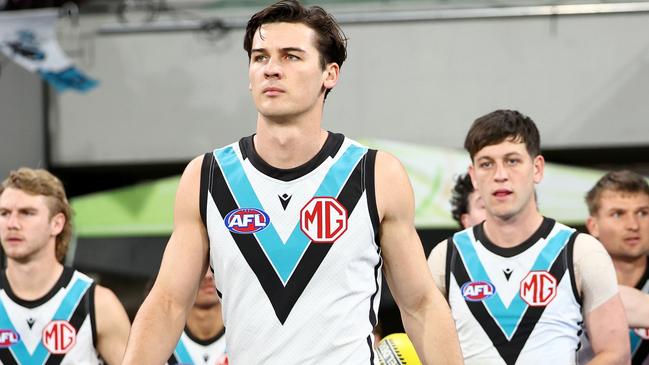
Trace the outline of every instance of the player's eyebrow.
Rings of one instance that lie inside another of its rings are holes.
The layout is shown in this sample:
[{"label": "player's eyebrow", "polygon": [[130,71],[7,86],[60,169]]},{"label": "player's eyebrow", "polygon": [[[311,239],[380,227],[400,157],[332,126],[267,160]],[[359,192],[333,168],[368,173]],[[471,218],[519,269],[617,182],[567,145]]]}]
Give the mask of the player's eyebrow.
[{"label": "player's eyebrow", "polygon": [[[306,50],[303,49],[298,47],[286,47],[279,49],[284,53],[293,52],[297,52],[306,53]],[[255,48],[251,50],[251,53],[266,53],[269,51],[265,48]]]}]

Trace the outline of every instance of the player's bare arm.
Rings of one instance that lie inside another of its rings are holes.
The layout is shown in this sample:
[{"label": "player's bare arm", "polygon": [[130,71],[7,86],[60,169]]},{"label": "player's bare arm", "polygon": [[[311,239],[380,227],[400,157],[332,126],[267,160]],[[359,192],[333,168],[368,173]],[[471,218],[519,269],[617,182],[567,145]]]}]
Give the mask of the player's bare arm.
[{"label": "player's bare arm", "polygon": [[649,294],[643,292],[637,289],[628,286],[620,285],[619,288],[621,297],[626,313],[628,323],[631,328],[649,328]]},{"label": "player's bare arm", "polygon": [[[590,365],[601,364],[626,364],[630,363],[628,327],[623,305],[617,290],[617,285],[614,267],[610,258],[601,244],[594,237],[581,233],[577,238],[575,244],[575,270],[580,272],[579,290],[583,299],[585,324],[595,357],[589,363]],[[586,252],[586,254],[581,254],[577,252]]]},{"label": "player's bare arm", "polygon": [[462,358],[456,331],[448,305],[434,283],[426,262],[422,246],[414,226],[414,198],[412,189],[406,173],[398,160],[389,154],[378,152],[376,162],[376,187],[377,205],[381,221],[380,230],[380,239],[384,261],[384,271],[390,288],[399,307],[405,328],[424,364],[462,364]]},{"label": "player's bare arm", "polygon": [[120,364],[123,358],[130,329],[130,322],[127,314],[119,300],[110,289],[97,285],[95,288],[95,312],[97,335],[97,350],[108,365]]},{"label": "player's bare arm", "polygon": [[588,329],[589,337],[595,356],[589,363],[590,365],[601,364],[626,364],[630,363],[629,350],[628,332],[624,310],[619,295],[616,295],[586,315],[585,325]]},{"label": "player's bare arm", "polygon": [[162,364],[168,359],[174,348],[186,322],[186,315],[193,304],[200,281],[207,268],[208,238],[200,217],[199,206],[200,172],[202,161],[202,155],[190,162],[181,178],[176,197],[174,211],[174,230],[166,247],[156,282],[137,314],[132,327],[123,363],[136,365],[145,364]]}]

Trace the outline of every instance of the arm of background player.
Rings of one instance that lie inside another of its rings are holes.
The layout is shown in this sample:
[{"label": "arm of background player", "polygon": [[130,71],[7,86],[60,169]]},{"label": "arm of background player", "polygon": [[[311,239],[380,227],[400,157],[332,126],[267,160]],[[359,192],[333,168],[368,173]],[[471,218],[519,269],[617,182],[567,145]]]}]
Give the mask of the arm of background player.
[{"label": "arm of background player", "polygon": [[447,290],[445,281],[446,261],[447,250],[448,240],[444,240],[436,245],[431,252],[427,260],[429,268],[431,272],[434,281],[437,287],[441,293],[444,297],[448,298]]},{"label": "arm of background player", "polygon": [[190,162],[181,178],[176,196],[174,211],[174,230],[165,249],[160,269],[155,284],[136,315],[130,335],[123,364],[139,365],[144,364],[164,364],[171,354],[184,327],[187,314],[194,301],[200,281],[207,268],[208,243],[207,234],[200,217],[199,206],[200,173],[202,161],[202,156]]},{"label": "arm of background player", "polygon": [[110,365],[120,364],[124,354],[129,333],[130,323],[127,313],[119,300],[110,289],[97,285],[95,288],[95,311],[97,338],[97,350],[106,363]]},{"label": "arm of background player", "polygon": [[583,301],[583,312],[590,342],[595,356],[588,364],[630,364],[630,347],[627,322],[622,302],[619,295],[615,271],[610,257],[600,242],[590,235],[579,234],[575,242],[574,253],[574,264],[576,277]]},{"label": "arm of background player", "polygon": [[399,307],[405,329],[413,343],[418,354],[424,364],[462,364],[462,358],[455,326],[447,303],[434,284],[424,256],[423,248],[414,226],[414,197],[406,172],[394,156],[379,152],[376,161],[376,198],[380,221],[380,239],[384,261],[384,269],[389,286]]},{"label": "arm of background player", "polygon": [[624,305],[629,326],[632,328],[649,328],[649,294],[643,292],[635,288],[622,285],[620,285],[619,288],[622,301]]}]

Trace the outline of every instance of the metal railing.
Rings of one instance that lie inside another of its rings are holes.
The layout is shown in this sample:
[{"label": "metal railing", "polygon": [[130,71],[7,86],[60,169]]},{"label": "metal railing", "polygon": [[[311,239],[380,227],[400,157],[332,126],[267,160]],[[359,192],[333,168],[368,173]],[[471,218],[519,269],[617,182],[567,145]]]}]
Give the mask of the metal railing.
[{"label": "metal railing", "polygon": [[[622,3],[572,4],[523,6],[501,7],[430,9],[363,11],[332,11],[340,24],[385,23],[398,22],[417,22],[485,18],[498,18],[581,15],[631,13],[649,12],[649,2],[630,2]],[[242,28],[247,24],[248,17],[236,16],[234,17],[210,18],[199,20],[180,19],[166,20],[159,20],[141,23],[120,23],[106,24],[97,29],[100,35],[152,32],[174,32]]]}]

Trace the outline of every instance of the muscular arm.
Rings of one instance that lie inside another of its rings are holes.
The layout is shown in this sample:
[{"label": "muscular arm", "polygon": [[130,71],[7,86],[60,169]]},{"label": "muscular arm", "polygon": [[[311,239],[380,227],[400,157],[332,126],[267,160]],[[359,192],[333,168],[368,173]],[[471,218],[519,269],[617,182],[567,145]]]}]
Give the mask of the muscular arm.
[{"label": "muscular arm", "polygon": [[97,349],[102,358],[110,365],[120,364],[124,354],[130,327],[130,322],[125,310],[119,300],[111,290],[100,286],[95,286],[95,311],[97,335]]},{"label": "muscular arm", "polygon": [[428,268],[421,243],[414,227],[414,203],[413,192],[404,169],[398,161],[392,156],[379,152],[376,161],[376,187],[377,205],[381,219],[380,238],[385,265],[384,270],[388,284],[399,307],[404,326],[424,364],[462,364],[462,358],[456,331],[447,303],[436,287]]},{"label": "muscular arm", "polygon": [[163,364],[172,353],[184,326],[187,314],[194,301],[201,278],[207,267],[208,239],[200,217],[199,204],[200,172],[202,157],[198,157],[189,164],[181,178],[175,202],[174,215],[174,230],[166,247],[159,272],[155,284],[136,315],[129,338],[123,364]]},{"label": "muscular arm", "polygon": [[595,355],[589,364],[628,364],[630,360],[628,328],[623,305],[618,292],[616,275],[611,259],[599,241],[589,235],[580,234],[575,241],[574,258],[575,272],[580,274],[577,278],[578,284],[583,300],[583,311],[590,341]]},{"label": "muscular arm", "polygon": [[632,328],[649,328],[649,294],[642,292],[636,288],[620,285],[619,288],[621,297],[625,310],[629,326]]}]

